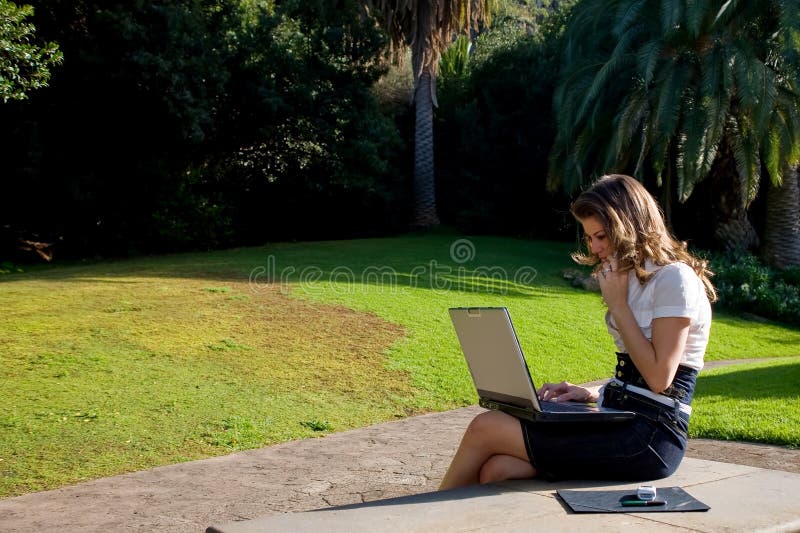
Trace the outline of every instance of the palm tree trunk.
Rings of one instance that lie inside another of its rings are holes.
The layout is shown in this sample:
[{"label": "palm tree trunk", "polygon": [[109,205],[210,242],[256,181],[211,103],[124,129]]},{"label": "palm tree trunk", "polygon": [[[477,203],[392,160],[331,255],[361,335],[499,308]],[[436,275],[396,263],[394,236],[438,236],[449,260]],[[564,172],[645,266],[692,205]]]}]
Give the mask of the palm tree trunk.
[{"label": "palm tree trunk", "polygon": [[767,193],[766,202],[766,221],[764,235],[764,245],[762,251],[762,258],[770,265],[779,268],[785,268],[795,266],[800,266],[800,179],[797,168],[793,168],[785,173],[782,185],[777,187],[770,183]]},{"label": "palm tree trunk", "polygon": [[436,211],[433,136],[433,95],[432,76],[429,69],[425,67],[420,74],[415,91],[415,150],[414,173],[414,217],[411,225],[418,227],[429,227],[439,225],[440,222]]},{"label": "palm tree trunk", "polygon": [[747,215],[748,204],[747,200],[744,180],[739,176],[736,166],[733,151],[727,139],[723,137],[718,155],[709,173],[712,185],[712,205],[714,217],[714,237],[720,247],[727,250],[752,250],[758,247],[759,241],[757,234]]}]

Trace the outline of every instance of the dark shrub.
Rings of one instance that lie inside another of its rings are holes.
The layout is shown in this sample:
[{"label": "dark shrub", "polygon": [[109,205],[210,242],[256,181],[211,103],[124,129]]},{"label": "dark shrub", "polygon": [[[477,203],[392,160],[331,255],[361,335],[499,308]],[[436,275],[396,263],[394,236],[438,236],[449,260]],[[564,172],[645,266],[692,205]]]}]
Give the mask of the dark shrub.
[{"label": "dark shrub", "polygon": [[754,256],[741,252],[713,255],[710,261],[711,269],[715,273],[713,280],[719,296],[719,304],[733,310],[742,311],[796,325],[800,325],[800,269],[774,270],[764,265]]}]

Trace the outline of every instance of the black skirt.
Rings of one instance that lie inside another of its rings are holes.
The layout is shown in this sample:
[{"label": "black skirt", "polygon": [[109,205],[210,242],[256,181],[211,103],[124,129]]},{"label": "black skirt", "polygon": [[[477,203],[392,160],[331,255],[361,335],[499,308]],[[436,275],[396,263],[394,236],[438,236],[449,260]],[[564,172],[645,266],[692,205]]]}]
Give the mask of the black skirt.
[{"label": "black skirt", "polygon": [[550,480],[582,479],[624,480],[637,481],[658,479],[670,476],[678,467],[685,453],[686,439],[680,437],[660,423],[638,415],[634,419],[618,422],[579,423],[543,423],[520,419],[525,445],[530,461],[540,476]]},{"label": "black skirt", "polygon": [[[617,387],[607,386],[603,401],[603,406],[637,412],[637,416],[627,421],[587,423],[543,423],[520,419],[523,437],[530,462],[542,477],[553,480],[572,479],[596,479],[638,481],[659,479],[670,476],[678,467],[686,451],[689,415],[676,409],[676,404],[672,406],[662,405]],[[694,393],[697,371],[680,365],[668,392],[671,398],[689,405]],[[627,354],[618,353],[617,377],[637,386],[644,384],[638,382],[638,372]]]}]

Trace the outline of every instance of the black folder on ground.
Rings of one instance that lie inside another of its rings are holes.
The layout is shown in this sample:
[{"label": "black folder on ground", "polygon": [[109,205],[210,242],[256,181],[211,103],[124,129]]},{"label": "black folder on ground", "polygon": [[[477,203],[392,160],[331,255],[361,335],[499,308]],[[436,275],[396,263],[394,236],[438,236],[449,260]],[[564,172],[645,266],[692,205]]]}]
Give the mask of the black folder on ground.
[{"label": "black folder on ground", "polygon": [[636,490],[557,490],[557,494],[570,508],[574,513],[631,513],[654,512],[679,512],[708,511],[710,507],[696,499],[679,487],[658,487],[656,500],[664,504],[648,505],[623,505],[623,501],[638,500]]}]

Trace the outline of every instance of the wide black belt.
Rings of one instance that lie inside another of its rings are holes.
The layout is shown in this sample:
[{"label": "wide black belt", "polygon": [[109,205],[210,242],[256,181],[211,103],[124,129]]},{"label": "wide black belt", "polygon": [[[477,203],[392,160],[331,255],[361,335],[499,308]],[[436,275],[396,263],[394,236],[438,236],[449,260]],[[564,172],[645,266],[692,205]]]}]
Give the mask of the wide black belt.
[{"label": "wide black belt", "polygon": [[[692,383],[696,382],[697,370],[681,365],[679,365],[676,375],[671,384],[661,394],[670,398],[675,399],[687,404],[691,402],[693,394],[682,385],[684,383]],[[615,373],[615,377],[621,381],[639,387],[649,389],[649,387],[630,357],[627,353],[617,352],[617,364]]]}]

